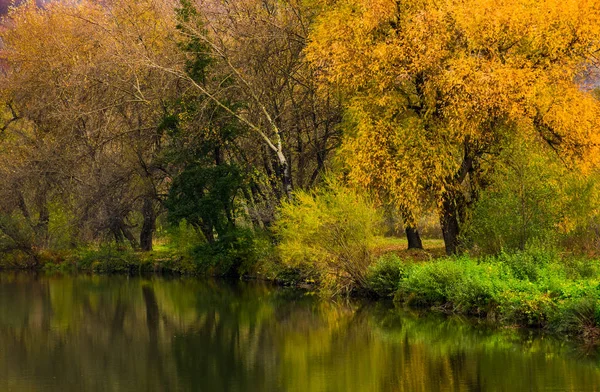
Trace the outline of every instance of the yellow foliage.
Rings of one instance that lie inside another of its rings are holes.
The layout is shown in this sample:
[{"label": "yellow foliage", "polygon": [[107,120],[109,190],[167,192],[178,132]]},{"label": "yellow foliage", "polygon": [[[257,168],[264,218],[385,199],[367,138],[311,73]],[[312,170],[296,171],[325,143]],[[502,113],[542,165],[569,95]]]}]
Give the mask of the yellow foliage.
[{"label": "yellow foliage", "polygon": [[312,31],[307,57],[322,79],[339,86],[350,97],[346,102],[353,131],[345,142],[343,155],[350,169],[350,178],[354,183],[372,189],[395,202],[407,215],[418,214],[425,197],[440,203],[449,190],[464,187],[464,181],[473,181],[460,170],[475,174],[479,161],[495,156],[505,139],[516,137],[549,145],[563,156],[564,161],[581,164],[584,169],[598,165],[600,104],[581,84],[594,66],[595,54],[600,48],[600,2],[592,0],[420,0],[394,1],[340,0],[326,3]]},{"label": "yellow foliage", "polygon": [[297,191],[293,201],[284,203],[280,208],[279,217],[274,228],[281,240],[278,249],[285,265],[312,270],[320,278],[323,288],[334,292],[348,291],[358,286],[364,288],[366,284],[365,277],[371,258],[375,237],[380,227],[380,217],[368,199],[348,188],[341,186],[335,181],[329,180],[327,188],[319,189],[312,192]]}]

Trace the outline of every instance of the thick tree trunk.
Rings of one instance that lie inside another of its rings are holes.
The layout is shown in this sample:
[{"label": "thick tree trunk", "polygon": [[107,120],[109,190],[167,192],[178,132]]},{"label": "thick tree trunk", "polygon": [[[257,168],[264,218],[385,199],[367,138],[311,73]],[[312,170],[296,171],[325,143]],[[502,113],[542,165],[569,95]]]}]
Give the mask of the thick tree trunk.
[{"label": "thick tree trunk", "polygon": [[148,197],[144,198],[142,209],[143,221],[142,228],[140,234],[140,245],[142,251],[152,251],[153,245],[153,235],[155,228],[156,215],[155,213],[152,199]]},{"label": "thick tree trunk", "polygon": [[408,249],[423,249],[423,247],[421,239],[419,234],[418,229],[410,226],[406,226],[405,231],[408,243]]},{"label": "thick tree trunk", "polygon": [[470,138],[466,137],[464,141],[464,158],[458,171],[448,182],[451,186],[451,190],[445,192],[443,196],[442,207],[440,213],[440,222],[447,255],[453,255],[458,253],[459,249],[459,245],[460,225],[464,222],[467,203],[465,196],[462,192],[461,188],[465,181],[472,181],[472,177],[467,177],[475,171],[476,161],[483,154],[482,150],[475,150],[473,146],[470,142]]},{"label": "thick tree trunk", "polygon": [[138,249],[139,245],[138,244],[135,237],[128,228],[122,220],[121,222],[121,230],[125,238],[128,240],[130,244],[133,249]]},{"label": "thick tree trunk", "polygon": [[126,238],[133,249],[138,249],[138,245],[135,238],[121,217],[112,217],[109,229],[113,235],[116,243],[121,245]]},{"label": "thick tree trunk", "polygon": [[450,195],[445,195],[440,214],[440,222],[445,245],[446,255],[454,255],[458,252],[460,228],[459,223],[459,210],[455,198]]}]

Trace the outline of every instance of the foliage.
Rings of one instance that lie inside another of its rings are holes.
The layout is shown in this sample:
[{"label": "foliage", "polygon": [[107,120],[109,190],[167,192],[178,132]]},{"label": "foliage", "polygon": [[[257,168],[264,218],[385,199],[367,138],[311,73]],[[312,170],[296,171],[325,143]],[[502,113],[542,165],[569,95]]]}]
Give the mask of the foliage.
[{"label": "foliage", "polygon": [[600,41],[600,11],[594,2],[550,0],[533,3],[529,0],[509,0],[498,4],[490,0],[447,1],[340,0],[322,3],[324,9],[313,28],[307,56],[323,80],[338,87],[347,94],[346,106],[351,128],[343,147],[350,178],[356,184],[373,189],[391,199],[408,215],[418,216],[430,199],[438,207],[448,253],[455,253],[459,244],[458,237],[472,200],[487,181],[484,163],[494,161],[507,140],[524,140],[539,148],[547,144],[567,161],[580,163],[584,168],[597,165],[598,127],[600,104],[589,90],[583,89],[578,81],[589,76]]},{"label": "foliage", "polygon": [[244,181],[241,171],[236,166],[224,164],[210,167],[190,166],[175,178],[169,192],[169,196],[166,205],[169,212],[169,220],[176,225],[184,219],[193,226],[201,230],[209,242],[213,242],[215,233],[220,236],[225,235],[234,228],[237,211],[236,200]]},{"label": "foliage", "polygon": [[394,254],[385,254],[376,260],[373,264],[369,266],[366,279],[368,289],[374,292],[381,297],[387,297],[391,296],[397,291],[399,282],[401,281],[405,274],[408,267],[406,262],[402,260]]},{"label": "foliage", "polygon": [[[166,191],[166,171],[156,162],[162,148],[160,126],[162,105],[180,89],[175,78],[146,65],[150,61],[163,66],[180,62],[178,50],[171,37],[176,26],[165,2],[116,0],[100,4],[94,1],[50,2],[41,8],[29,0],[11,8],[2,33],[4,68],[1,98],[4,109],[0,153],[0,169],[8,186],[3,190],[4,210],[17,211],[37,227],[38,249],[68,247],[70,242],[90,242],[110,235],[118,241],[127,241],[136,246],[151,238],[160,194]],[[140,232],[132,232],[131,218],[138,210],[145,218]],[[57,233],[47,233],[58,224],[78,238],[52,238]]]},{"label": "foliage", "polygon": [[502,151],[490,177],[490,185],[480,193],[469,224],[464,233],[474,245],[485,253],[497,253],[504,249],[512,250],[517,249],[524,250],[530,241],[536,241],[549,243],[556,239],[566,200],[563,189],[562,182],[568,174],[562,163],[534,151],[530,151],[530,147],[523,144],[515,143]]},{"label": "foliage", "polygon": [[290,266],[299,266],[316,272],[320,277],[323,287],[334,292],[349,291],[355,288],[363,288],[367,286],[366,275],[370,262],[374,236],[377,232],[381,221],[378,213],[367,198],[333,180],[329,180],[326,186],[309,192],[301,191],[295,193],[293,201],[282,204],[274,230],[281,242],[278,247],[280,256],[284,264]]},{"label": "foliage", "polygon": [[204,241],[203,235],[184,219],[176,225],[168,225],[164,233],[161,233],[166,247],[185,252],[190,251],[196,246]]},{"label": "foliage", "polygon": [[[591,339],[597,338],[600,327],[598,292],[600,288],[600,278],[597,273],[600,264],[598,260],[562,259],[549,250],[530,249],[522,252],[503,253],[497,256],[476,259],[465,256],[406,266],[397,283],[398,289],[395,296],[396,301],[413,306],[432,306],[448,312],[483,316],[506,323],[543,328],[568,334],[581,335],[585,333]],[[382,270],[382,280],[386,278],[386,269]]]},{"label": "foliage", "polygon": [[268,257],[272,251],[270,242],[267,235],[247,229],[237,229],[226,232],[224,235],[219,236],[215,242],[202,244],[196,247],[193,251],[193,256],[200,272],[200,273],[218,276],[243,276],[253,272],[255,266],[261,258]]}]

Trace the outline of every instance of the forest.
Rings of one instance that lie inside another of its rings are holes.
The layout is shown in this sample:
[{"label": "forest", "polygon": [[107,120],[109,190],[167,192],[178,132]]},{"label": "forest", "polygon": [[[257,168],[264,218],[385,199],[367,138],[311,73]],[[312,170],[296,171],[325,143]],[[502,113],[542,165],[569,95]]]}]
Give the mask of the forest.
[{"label": "forest", "polygon": [[600,335],[600,5],[596,0],[67,0],[44,2],[26,1],[10,7],[0,26],[0,178],[0,264],[2,268],[106,273],[169,272],[182,274],[252,277],[308,288],[324,296],[357,295],[392,297],[399,304],[483,317],[501,323],[544,328],[593,341]]}]

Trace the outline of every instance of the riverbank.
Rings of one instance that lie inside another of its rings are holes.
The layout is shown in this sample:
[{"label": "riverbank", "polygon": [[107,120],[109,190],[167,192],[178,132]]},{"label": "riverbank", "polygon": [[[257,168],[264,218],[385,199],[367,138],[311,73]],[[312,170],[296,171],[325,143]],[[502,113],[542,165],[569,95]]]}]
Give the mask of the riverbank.
[{"label": "riverbank", "polygon": [[[374,253],[376,261],[370,266],[366,275],[366,287],[353,291],[352,295],[392,298],[399,307],[426,309],[438,313],[463,315],[486,320],[497,325],[542,329],[558,335],[569,336],[590,345],[600,345],[600,260],[584,257],[566,256],[549,250],[535,249],[483,257],[442,257],[437,240],[424,242],[427,250],[405,250],[402,241],[381,239]],[[37,265],[19,264],[20,260],[4,260],[3,269],[35,269],[51,273],[136,274],[159,273],[191,276],[214,275],[226,275],[227,270],[215,268],[214,260],[200,259],[188,249],[179,250],[168,246],[158,246],[153,252],[138,252],[112,247],[88,248],[70,252],[42,254]],[[244,265],[237,261],[231,263],[243,277],[273,281],[281,285],[298,287],[313,292],[319,292],[322,283],[313,271],[297,268],[286,267],[277,262],[276,256],[264,250],[260,261],[255,253],[253,263]]]},{"label": "riverbank", "polygon": [[383,256],[370,269],[368,276],[370,288],[381,296],[393,297],[395,302],[403,306],[426,308],[445,313],[466,315],[486,319],[500,325],[543,329],[556,334],[565,335],[582,340],[586,344],[597,345],[600,340],[600,262],[596,259],[561,255],[552,251],[531,249],[524,251],[477,258],[466,256],[447,258],[426,262],[405,261],[394,255]]}]

